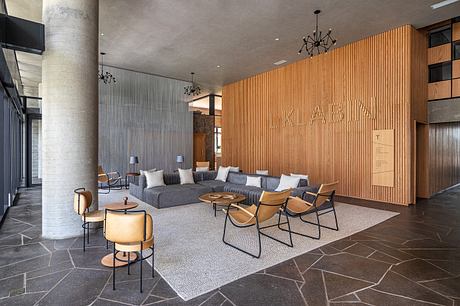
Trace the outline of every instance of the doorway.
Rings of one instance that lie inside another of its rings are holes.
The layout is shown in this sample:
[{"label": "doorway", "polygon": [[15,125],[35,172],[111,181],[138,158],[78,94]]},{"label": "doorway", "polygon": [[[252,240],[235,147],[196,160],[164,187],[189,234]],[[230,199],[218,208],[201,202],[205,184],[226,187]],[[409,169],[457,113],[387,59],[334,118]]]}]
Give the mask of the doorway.
[{"label": "doorway", "polygon": [[27,187],[41,185],[42,181],[42,118],[41,114],[27,114],[27,164],[26,169],[27,167],[26,179]]}]

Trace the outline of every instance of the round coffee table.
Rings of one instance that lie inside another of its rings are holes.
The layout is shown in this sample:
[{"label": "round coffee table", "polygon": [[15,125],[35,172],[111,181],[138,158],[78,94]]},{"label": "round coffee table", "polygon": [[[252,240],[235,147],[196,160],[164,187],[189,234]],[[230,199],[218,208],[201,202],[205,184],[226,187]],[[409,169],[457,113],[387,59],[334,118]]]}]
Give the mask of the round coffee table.
[{"label": "round coffee table", "polygon": [[[115,258],[115,267],[120,267],[128,265],[128,255],[130,262],[134,262],[137,258],[137,254],[132,252],[128,253],[124,252],[118,252]],[[114,202],[104,206],[104,209],[117,210],[124,210],[125,212],[130,209],[134,209],[134,208],[138,207],[138,204],[134,202],[120,202]],[[107,267],[113,267],[113,261],[114,253],[110,253],[101,259],[101,264]]]},{"label": "round coffee table", "polygon": [[213,206],[214,212],[216,218],[217,206],[228,206],[231,204],[236,204],[241,202],[245,200],[246,198],[247,197],[241,194],[230,192],[212,192],[214,193],[209,193],[201,195],[199,198],[199,200],[205,203],[210,204]]}]

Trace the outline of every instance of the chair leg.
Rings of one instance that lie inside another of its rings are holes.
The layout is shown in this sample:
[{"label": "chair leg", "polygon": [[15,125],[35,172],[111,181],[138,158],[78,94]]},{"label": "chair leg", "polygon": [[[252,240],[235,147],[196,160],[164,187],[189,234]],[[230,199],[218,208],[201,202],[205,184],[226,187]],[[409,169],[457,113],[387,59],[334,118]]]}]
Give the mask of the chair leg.
[{"label": "chair leg", "polygon": [[152,278],[154,278],[154,256],[155,258],[154,254],[155,256],[154,248],[154,244],[152,247]]},{"label": "chair leg", "polygon": [[128,257],[127,261],[128,259],[128,264],[127,268],[128,272],[128,275],[130,275],[130,252],[128,252]]},{"label": "chair leg", "polygon": [[113,286],[113,290],[115,290],[115,266],[116,254],[115,243],[113,243],[113,263],[112,272],[113,270],[112,274]]},{"label": "chair leg", "polygon": [[88,226],[87,231],[88,231],[87,236],[87,242],[89,246],[90,242],[90,223],[87,223],[87,228]]},{"label": "chair leg", "polygon": [[84,234],[83,241],[83,250],[84,252],[87,250],[85,250],[86,234],[86,228],[85,223],[83,223],[83,227],[82,225],[84,231],[83,234]]},{"label": "chair leg", "polygon": [[142,276],[143,264],[142,266],[143,260],[143,253],[142,248],[143,246],[141,241],[140,259],[140,293],[144,292],[143,291],[142,284]]},{"label": "chair leg", "polygon": [[260,258],[261,252],[261,240],[259,226],[258,221],[256,221],[258,237],[259,247],[258,245],[259,250],[257,255],[244,250],[226,241],[225,240],[226,228],[228,216],[228,212],[227,210],[226,218],[224,224],[224,228],[222,240],[225,244],[234,248],[238,250],[255,258]]},{"label": "chair leg", "polygon": [[[318,212],[316,210],[315,214],[316,212],[317,223],[311,222],[303,219],[302,216],[303,215],[300,215],[300,219],[302,222],[314,225],[316,225],[318,229],[318,233],[317,236],[313,236],[298,232],[294,231],[290,229],[289,218],[287,222],[278,224],[278,228],[283,231],[289,232],[290,234],[294,234],[313,239],[318,240],[320,239],[321,233],[321,225],[320,225]],[[282,228],[283,227],[279,226],[284,224],[288,224],[288,229]]]},{"label": "chair leg", "polygon": [[[260,230],[273,227],[277,226],[280,230],[286,231],[289,233],[289,237],[290,241],[291,242],[287,243],[276,238],[265,233],[261,231],[260,232],[260,234],[273,240],[285,245],[289,247],[293,247],[292,237],[291,232],[289,219],[287,213],[286,216],[287,220],[285,223],[281,223],[281,212],[280,210],[278,217],[278,223],[276,224],[271,225],[263,227],[260,228]],[[280,227],[281,224],[288,224],[288,230],[285,230]]]}]

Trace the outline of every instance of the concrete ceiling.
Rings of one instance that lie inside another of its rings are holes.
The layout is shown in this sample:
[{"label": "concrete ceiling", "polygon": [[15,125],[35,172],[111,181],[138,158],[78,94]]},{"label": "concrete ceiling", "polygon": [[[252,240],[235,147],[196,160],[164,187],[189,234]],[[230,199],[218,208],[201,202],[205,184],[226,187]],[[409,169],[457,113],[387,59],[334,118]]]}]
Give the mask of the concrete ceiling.
[{"label": "concrete ceiling", "polygon": [[[196,80],[203,86],[213,92],[218,92],[224,84],[230,83],[274,68],[273,63],[283,59],[290,63],[305,57],[297,54],[303,36],[310,34],[314,28],[315,20],[312,12],[316,9],[322,9],[319,22],[322,30],[333,29],[333,35],[337,40],[337,47],[406,24],[411,24],[417,28],[429,25],[460,15],[460,1],[436,10],[431,9],[430,5],[441,0],[236,0],[100,0],[100,32],[105,34],[100,37],[100,50],[107,53],[104,62],[112,66],[143,72],[156,74],[179,79],[188,80],[192,70],[196,73]],[[37,21],[41,20],[41,0],[7,0],[8,11],[12,15]],[[30,62],[24,58],[24,65],[19,67],[24,72]]]}]

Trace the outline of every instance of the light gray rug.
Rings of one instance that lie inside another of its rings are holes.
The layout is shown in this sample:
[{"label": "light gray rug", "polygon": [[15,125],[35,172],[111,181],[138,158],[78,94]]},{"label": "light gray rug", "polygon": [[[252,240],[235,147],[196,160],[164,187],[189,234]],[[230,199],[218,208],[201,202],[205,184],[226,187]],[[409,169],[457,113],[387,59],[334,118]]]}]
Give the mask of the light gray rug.
[{"label": "light gray rug", "polygon": [[[151,213],[154,221],[155,244],[155,268],[183,300],[188,300],[213,290],[233,281],[277,264],[332,242],[346,237],[375,225],[397,215],[397,213],[340,203],[336,205],[340,231],[334,231],[326,229],[322,230],[321,240],[315,240],[293,235],[294,248],[288,247],[262,236],[262,254],[260,259],[253,258],[226,245],[222,241],[223,227],[225,216],[221,211],[215,219],[211,206],[201,203],[163,209],[157,209],[129,195],[126,190],[121,191],[112,191],[110,195],[98,195],[101,206],[115,200],[121,200],[124,196],[128,196],[130,201],[139,202],[139,208],[144,209]],[[226,240],[252,252],[257,252],[257,233],[255,227],[244,229],[235,228],[228,222]],[[315,227],[308,226],[297,219],[291,219],[291,229],[301,232],[309,231],[314,234]],[[264,231],[284,241],[288,241],[288,233],[280,231],[275,227]],[[333,214],[327,214],[319,218],[326,225],[334,225]]]}]

